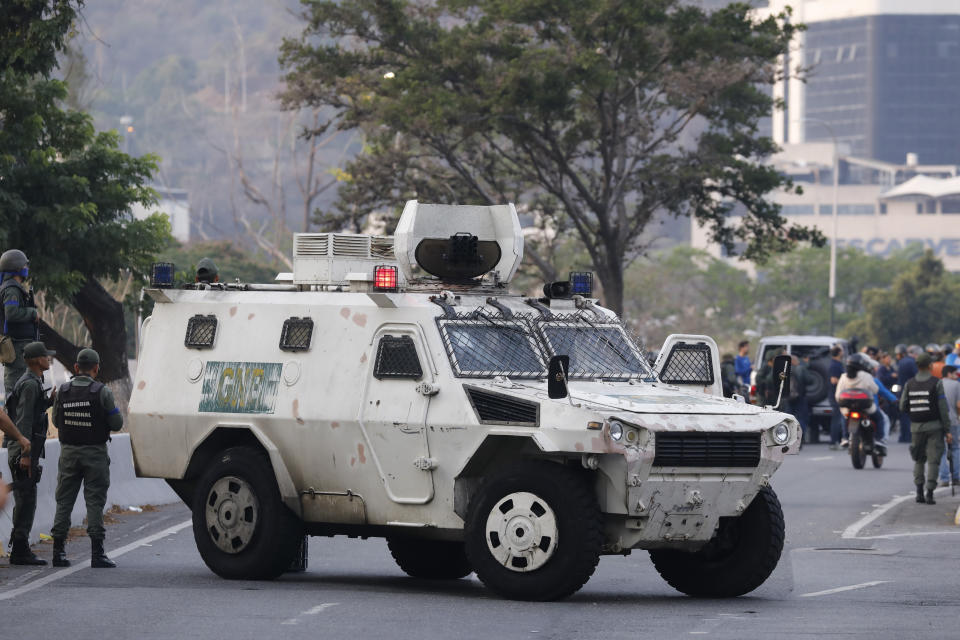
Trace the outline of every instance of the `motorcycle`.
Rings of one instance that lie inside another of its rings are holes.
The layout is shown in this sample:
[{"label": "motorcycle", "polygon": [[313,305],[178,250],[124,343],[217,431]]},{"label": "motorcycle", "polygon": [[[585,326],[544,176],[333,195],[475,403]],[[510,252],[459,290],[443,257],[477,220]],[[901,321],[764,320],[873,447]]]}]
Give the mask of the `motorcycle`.
[{"label": "motorcycle", "polygon": [[868,410],[874,401],[873,396],[865,391],[857,389],[849,389],[841,392],[839,400],[841,411],[846,417],[849,436],[849,450],[853,467],[857,469],[862,469],[868,456],[870,457],[874,468],[881,468],[884,459],[875,441],[879,426],[868,414]]}]

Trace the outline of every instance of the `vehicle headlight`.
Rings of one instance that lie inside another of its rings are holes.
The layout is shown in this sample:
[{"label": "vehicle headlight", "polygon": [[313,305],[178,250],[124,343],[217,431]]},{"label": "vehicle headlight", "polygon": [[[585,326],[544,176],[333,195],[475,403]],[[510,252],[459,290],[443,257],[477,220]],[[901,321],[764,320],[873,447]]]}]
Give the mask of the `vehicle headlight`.
[{"label": "vehicle headlight", "polygon": [[609,431],[611,438],[615,441],[621,441],[623,437],[624,433],[624,427],[622,423],[613,419],[609,424]]},{"label": "vehicle headlight", "polygon": [[788,424],[785,422],[781,422],[772,429],[771,434],[774,442],[780,445],[786,444],[790,437],[790,430]]}]

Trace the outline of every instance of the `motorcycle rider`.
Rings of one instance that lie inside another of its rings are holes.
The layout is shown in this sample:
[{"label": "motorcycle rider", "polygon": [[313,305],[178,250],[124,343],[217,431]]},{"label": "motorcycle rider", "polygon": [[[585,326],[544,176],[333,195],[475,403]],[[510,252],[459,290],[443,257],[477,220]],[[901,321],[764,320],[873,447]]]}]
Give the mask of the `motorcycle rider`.
[{"label": "motorcycle rider", "polygon": [[[886,455],[886,446],[884,438],[882,418],[878,415],[879,411],[877,406],[876,397],[879,392],[879,388],[872,374],[875,363],[863,353],[855,353],[847,358],[845,374],[840,377],[837,384],[835,395],[838,403],[843,391],[850,389],[858,389],[869,393],[874,399],[867,411],[867,415],[877,427],[877,436],[875,444],[880,455]],[[841,410],[846,418],[848,412],[845,408]]]}]

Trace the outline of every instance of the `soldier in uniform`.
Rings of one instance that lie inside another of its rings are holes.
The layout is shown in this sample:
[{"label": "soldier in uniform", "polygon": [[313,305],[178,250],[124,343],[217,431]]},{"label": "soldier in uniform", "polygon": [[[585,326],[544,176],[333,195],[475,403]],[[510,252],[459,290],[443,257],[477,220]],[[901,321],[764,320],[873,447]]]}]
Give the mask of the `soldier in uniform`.
[{"label": "soldier in uniform", "polygon": [[0,255],[0,275],[2,279],[0,286],[0,299],[3,309],[3,322],[2,333],[10,337],[17,355],[13,362],[5,364],[4,379],[5,394],[9,395],[18,381],[26,371],[27,367],[23,355],[23,350],[27,344],[37,339],[37,324],[40,318],[33,302],[33,295],[22,285],[29,273],[29,262],[26,255],[21,250],[11,249]]},{"label": "soldier in uniform", "polygon": [[219,275],[218,270],[214,262],[211,258],[205,257],[198,262],[196,272],[196,283],[214,283],[219,282]]},{"label": "soldier in uniform", "polygon": [[[900,409],[908,414],[911,425],[911,437],[910,452],[914,463],[914,478],[917,491],[916,502],[936,505],[933,492],[937,485],[939,465],[945,449],[944,440],[949,444],[953,440],[950,432],[949,414],[942,381],[933,376],[930,370],[932,359],[927,353],[920,353],[916,358],[918,373],[904,386],[900,400]],[[926,464],[926,484],[924,480],[924,464]]]},{"label": "soldier in uniform", "polygon": [[44,394],[43,385],[43,375],[50,367],[50,357],[56,353],[48,350],[42,342],[31,342],[24,347],[22,354],[28,369],[14,386],[12,395],[15,399],[15,423],[19,432],[33,443],[32,451],[28,448],[25,452],[19,441],[8,438],[5,442],[8,449],[8,463],[14,478],[20,477],[13,489],[15,504],[12,515],[13,527],[11,537],[13,547],[10,557],[10,565],[47,565],[46,561],[36,556],[30,548],[29,538],[35,515],[37,496],[37,463],[31,464],[31,457],[42,457],[47,428],[47,410],[51,404]]},{"label": "soldier in uniform", "polygon": [[103,524],[103,513],[110,481],[107,445],[110,433],[121,429],[123,421],[111,391],[95,379],[99,372],[100,357],[94,349],[84,349],[78,354],[74,379],[60,387],[54,407],[54,424],[58,427],[61,446],[56,493],[56,514],[51,533],[54,539],[53,563],[55,567],[71,566],[65,554],[66,537],[70,526],[70,516],[82,481],[87,511],[87,533],[91,540],[91,566],[95,568],[112,568],[117,565],[104,553],[105,530]]}]

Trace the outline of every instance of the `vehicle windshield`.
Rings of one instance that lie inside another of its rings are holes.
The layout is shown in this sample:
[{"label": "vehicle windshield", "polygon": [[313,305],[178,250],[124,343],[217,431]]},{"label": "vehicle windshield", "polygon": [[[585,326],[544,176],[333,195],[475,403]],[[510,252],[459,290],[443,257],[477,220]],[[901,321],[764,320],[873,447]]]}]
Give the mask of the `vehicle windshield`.
[{"label": "vehicle windshield", "polygon": [[568,355],[570,360],[569,378],[574,379],[607,379],[624,380],[634,377],[652,377],[652,370],[619,323],[591,321],[580,316],[534,320],[524,316],[505,318],[476,312],[455,317],[444,317],[437,320],[456,377],[487,377],[502,376],[533,379],[546,377],[546,363],[553,355]]},{"label": "vehicle windshield", "polygon": [[524,322],[481,316],[483,319],[442,319],[438,321],[448,354],[457,377],[482,377],[505,376],[515,378],[541,378],[546,376],[546,362],[538,345]]},{"label": "vehicle windshield", "polygon": [[539,330],[550,355],[568,355],[570,359],[569,378],[580,378],[627,379],[637,376],[645,377],[653,374],[644,359],[627,337],[620,324],[603,323],[589,323],[583,319],[548,321],[539,323]]}]

